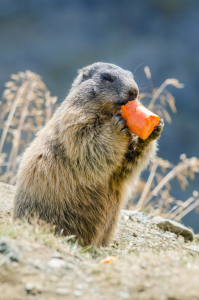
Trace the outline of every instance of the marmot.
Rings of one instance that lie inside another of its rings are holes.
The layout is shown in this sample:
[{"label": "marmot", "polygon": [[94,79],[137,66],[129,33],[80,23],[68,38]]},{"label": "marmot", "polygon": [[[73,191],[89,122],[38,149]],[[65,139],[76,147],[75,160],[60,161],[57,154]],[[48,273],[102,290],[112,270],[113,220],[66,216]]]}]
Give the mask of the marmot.
[{"label": "marmot", "polygon": [[134,135],[130,134],[120,113],[121,106],[132,100],[137,100],[138,92],[138,87],[134,80],[133,74],[113,64],[105,63],[95,63],[82,69],[73,83],[69,94],[43,129],[39,131],[35,139],[23,154],[19,169],[14,204],[13,220],[20,218],[30,219],[34,216],[56,226],[56,232],[61,232],[65,235],[76,235],[81,245],[107,246],[113,234],[122,203],[129,198],[141,171],[147,166],[156,153],[156,140],[160,135],[163,128],[163,120],[157,126],[147,140],[143,140]]}]

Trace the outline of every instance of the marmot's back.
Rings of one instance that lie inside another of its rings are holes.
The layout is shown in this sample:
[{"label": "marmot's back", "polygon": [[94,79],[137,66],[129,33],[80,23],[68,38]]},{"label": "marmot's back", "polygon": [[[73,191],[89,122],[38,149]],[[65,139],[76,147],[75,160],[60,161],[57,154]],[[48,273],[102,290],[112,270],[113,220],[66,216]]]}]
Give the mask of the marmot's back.
[{"label": "marmot's back", "polygon": [[96,63],[81,70],[74,82],[68,96],[48,123],[39,133],[28,149],[24,153],[19,170],[15,199],[13,219],[22,218],[32,218],[37,217],[55,225],[57,233],[61,231],[66,235],[75,234],[82,245],[93,244],[99,246],[108,244],[114,228],[122,202],[128,198],[141,170],[146,167],[156,150],[156,143],[152,140],[157,138],[162,128],[161,123],[155,135],[155,132],[144,142],[129,133],[120,114],[121,105],[137,98],[138,88],[131,73],[111,64],[101,63]]}]

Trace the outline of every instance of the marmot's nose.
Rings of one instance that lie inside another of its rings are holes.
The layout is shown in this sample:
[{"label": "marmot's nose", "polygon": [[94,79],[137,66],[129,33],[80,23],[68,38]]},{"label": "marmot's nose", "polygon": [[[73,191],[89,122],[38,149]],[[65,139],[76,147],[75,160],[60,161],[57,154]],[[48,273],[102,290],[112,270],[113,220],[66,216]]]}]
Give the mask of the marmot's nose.
[{"label": "marmot's nose", "polygon": [[137,87],[135,87],[129,90],[129,101],[135,100],[137,98],[138,94],[138,92],[139,92]]}]

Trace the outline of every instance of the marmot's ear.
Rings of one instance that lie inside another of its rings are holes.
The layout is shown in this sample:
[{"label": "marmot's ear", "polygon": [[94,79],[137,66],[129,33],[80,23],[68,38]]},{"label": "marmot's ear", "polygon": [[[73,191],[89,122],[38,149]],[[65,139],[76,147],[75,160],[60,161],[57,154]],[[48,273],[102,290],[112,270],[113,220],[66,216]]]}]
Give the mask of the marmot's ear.
[{"label": "marmot's ear", "polygon": [[82,71],[82,75],[84,80],[88,79],[89,78],[91,74],[90,75],[90,70],[88,68],[84,68],[80,71]]},{"label": "marmot's ear", "polygon": [[90,77],[90,73],[89,69],[85,67],[86,68],[78,69],[77,71],[78,75],[80,75],[81,76],[82,74],[82,79],[84,80],[88,79]]},{"label": "marmot's ear", "polygon": [[82,82],[86,80],[90,77],[91,73],[90,75],[90,71],[89,69],[85,67],[86,68],[78,69],[77,71],[78,75],[74,81],[72,85],[71,91],[79,86],[81,83]]}]

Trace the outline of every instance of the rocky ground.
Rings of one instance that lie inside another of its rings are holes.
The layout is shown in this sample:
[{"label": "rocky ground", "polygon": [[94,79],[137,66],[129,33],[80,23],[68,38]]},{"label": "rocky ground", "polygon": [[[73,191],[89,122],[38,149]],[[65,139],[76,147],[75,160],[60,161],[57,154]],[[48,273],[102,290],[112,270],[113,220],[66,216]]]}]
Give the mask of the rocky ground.
[{"label": "rocky ground", "polygon": [[97,299],[101,300],[122,299],[148,299],[167,300],[199,299],[199,265],[197,243],[197,236],[193,236],[192,231],[187,228],[169,221],[154,219],[149,220],[145,214],[122,211],[115,239],[109,248],[104,248],[97,250],[92,248],[84,249],[77,245],[72,239],[54,236],[52,228],[35,224],[11,224],[10,215],[13,191],[12,187],[0,184],[0,209],[5,198],[4,213],[1,214],[0,225],[0,300],[47,299]]}]

